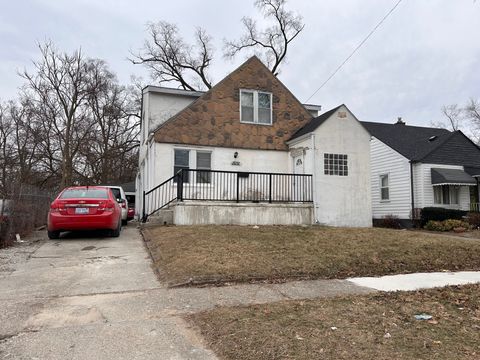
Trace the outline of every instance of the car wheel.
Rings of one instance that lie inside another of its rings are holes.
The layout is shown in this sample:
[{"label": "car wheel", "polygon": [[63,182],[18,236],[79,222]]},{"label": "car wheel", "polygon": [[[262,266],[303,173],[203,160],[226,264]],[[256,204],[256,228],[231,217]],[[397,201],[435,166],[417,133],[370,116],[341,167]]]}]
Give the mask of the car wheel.
[{"label": "car wheel", "polygon": [[122,225],[125,226],[127,225],[128,221],[129,220],[122,220]]},{"label": "car wheel", "polygon": [[112,230],[112,237],[118,237],[120,236],[122,221],[119,221],[118,224],[117,228],[114,230]]},{"label": "car wheel", "polygon": [[59,231],[47,231],[48,237],[50,239],[59,239],[60,233]]}]

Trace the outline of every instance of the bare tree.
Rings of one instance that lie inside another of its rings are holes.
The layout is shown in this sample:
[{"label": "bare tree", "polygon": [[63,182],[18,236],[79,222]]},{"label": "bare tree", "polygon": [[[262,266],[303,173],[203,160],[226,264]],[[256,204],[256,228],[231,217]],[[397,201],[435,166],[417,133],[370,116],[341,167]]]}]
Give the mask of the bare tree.
[{"label": "bare tree", "polygon": [[471,98],[467,104],[464,109],[466,118],[470,121],[473,136],[478,143],[480,143],[480,101],[475,99]]},{"label": "bare tree", "polygon": [[11,173],[13,167],[14,161],[14,151],[12,143],[11,138],[14,132],[14,128],[12,125],[11,119],[8,115],[9,105],[10,104],[0,103],[0,177],[1,175],[0,184],[0,197],[4,199],[7,192],[8,182],[8,177]]},{"label": "bare tree", "polygon": [[94,73],[94,77],[99,85],[97,91],[91,93],[88,100],[95,124],[89,144],[83,151],[86,168],[83,174],[89,176],[89,181],[99,184],[111,183],[117,181],[130,181],[135,175],[137,164],[137,153],[139,144],[137,139],[139,131],[139,110],[137,100],[138,94],[130,88],[119,85],[114,74],[110,72],[105,63],[97,61]]},{"label": "bare tree", "polygon": [[42,136],[42,129],[38,126],[38,122],[31,121],[34,116],[34,110],[29,99],[21,99],[19,103],[12,101],[9,102],[9,114],[13,129],[12,139],[15,155],[15,164],[16,180],[22,184],[33,184],[38,180],[36,168],[39,158],[39,153],[38,151]]},{"label": "bare tree", "polygon": [[163,21],[156,23],[150,23],[147,28],[149,37],[145,42],[143,48],[137,53],[132,53],[133,58],[129,59],[135,64],[144,64],[150,71],[152,78],[162,83],[176,83],[182,88],[188,90],[195,90],[205,88],[211,88],[211,81],[208,75],[208,69],[211,64],[213,53],[213,49],[211,45],[211,37],[202,28],[197,28],[195,35],[195,45],[187,44],[182,38],[176,25]]},{"label": "bare tree", "polygon": [[441,122],[434,124],[438,127],[448,128],[450,130],[455,131],[460,129],[464,118],[464,113],[463,109],[456,104],[450,104],[452,105],[443,106],[441,110],[443,114],[447,121],[447,124]]},{"label": "bare tree", "polygon": [[[31,99],[35,107],[37,120],[43,123],[46,138],[43,138],[45,151],[49,152],[48,161],[52,171],[57,170],[60,174],[60,188],[73,184],[74,163],[81,146],[85,144],[94,123],[88,116],[88,112],[85,105],[89,94],[93,91],[91,82],[89,78],[89,70],[92,65],[85,60],[80,50],[72,54],[62,53],[55,49],[51,42],[40,46],[41,60],[33,63],[36,71],[33,75],[25,71],[22,75],[27,81],[24,94]],[[59,168],[55,168],[58,163]]]},{"label": "bare tree", "polygon": [[257,28],[256,21],[248,17],[242,19],[245,29],[245,33],[239,40],[233,41],[225,41],[225,56],[228,58],[233,58],[240,52],[247,49],[252,49],[263,54],[263,59],[267,64],[274,75],[278,75],[280,64],[284,61],[287,54],[289,44],[295,39],[304,28],[301,16],[297,15],[292,12],[285,9],[286,0],[258,0],[254,3],[263,14],[265,19],[271,20],[275,23],[262,31]]}]

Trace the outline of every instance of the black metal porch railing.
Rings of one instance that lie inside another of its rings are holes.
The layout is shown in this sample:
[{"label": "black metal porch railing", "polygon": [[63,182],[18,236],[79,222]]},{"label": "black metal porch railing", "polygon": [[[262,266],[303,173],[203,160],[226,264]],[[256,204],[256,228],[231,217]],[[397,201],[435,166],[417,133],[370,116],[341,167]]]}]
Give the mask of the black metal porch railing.
[{"label": "black metal porch railing", "polygon": [[312,175],[302,174],[222,171],[216,170],[182,169],[175,175],[154,188],[143,194],[143,221],[147,220],[148,216],[166,207],[175,200],[181,201],[186,200],[215,201],[286,203],[295,202],[304,203],[313,202]]}]

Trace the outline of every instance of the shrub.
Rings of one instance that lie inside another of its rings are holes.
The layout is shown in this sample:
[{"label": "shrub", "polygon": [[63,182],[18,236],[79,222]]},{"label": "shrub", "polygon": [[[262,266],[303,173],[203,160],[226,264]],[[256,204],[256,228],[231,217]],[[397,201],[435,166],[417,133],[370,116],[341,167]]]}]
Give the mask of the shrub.
[{"label": "shrub", "polygon": [[443,221],[439,221],[431,220],[427,222],[424,228],[427,230],[434,231],[451,231],[455,229],[468,229],[470,225],[466,222],[461,220],[455,219],[450,219]]},{"label": "shrub", "polygon": [[479,229],[480,227],[480,213],[469,213],[467,216],[467,220],[471,227],[475,229]]},{"label": "shrub", "polygon": [[443,224],[441,221],[437,221],[431,220],[427,222],[424,227],[426,230],[433,231],[445,231],[444,228]]},{"label": "shrub", "polygon": [[376,223],[376,226],[383,228],[399,229],[403,228],[403,227],[398,217],[394,215],[386,215]]},{"label": "shrub", "polygon": [[424,227],[429,221],[444,221],[450,219],[454,219],[461,220],[465,217],[467,213],[466,211],[436,207],[424,207],[421,212],[421,222]]}]

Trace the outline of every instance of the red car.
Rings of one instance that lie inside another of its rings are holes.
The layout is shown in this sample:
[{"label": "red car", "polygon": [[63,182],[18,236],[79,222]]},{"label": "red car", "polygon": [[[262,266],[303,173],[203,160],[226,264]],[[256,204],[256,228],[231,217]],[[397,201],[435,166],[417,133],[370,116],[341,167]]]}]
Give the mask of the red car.
[{"label": "red car", "polygon": [[121,218],[121,208],[113,194],[109,188],[96,186],[83,186],[79,187],[70,187],[63,190],[51,204],[48,216],[48,237],[51,239],[58,239],[62,231],[89,230],[105,229],[110,230],[112,236],[117,237],[120,235],[121,227],[122,223]]},{"label": "red car", "polygon": [[129,221],[133,219],[134,219],[135,215],[135,209],[131,207],[129,207],[128,210],[127,217],[127,221]]}]

